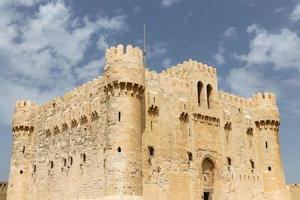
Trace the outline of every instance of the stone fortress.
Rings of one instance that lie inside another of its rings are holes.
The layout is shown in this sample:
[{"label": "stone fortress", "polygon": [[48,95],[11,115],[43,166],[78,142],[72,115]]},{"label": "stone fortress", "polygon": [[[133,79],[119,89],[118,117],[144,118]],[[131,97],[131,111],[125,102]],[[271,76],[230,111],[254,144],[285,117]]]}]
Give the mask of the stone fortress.
[{"label": "stone fortress", "polygon": [[289,200],[290,196],[287,188],[280,154],[279,135],[280,118],[275,96],[271,93],[258,93],[248,99],[232,95],[218,90],[216,69],[193,60],[189,60],[159,73],[146,69],[143,60],[143,52],[137,47],[119,45],[106,50],[106,61],[103,75],[73,90],[42,105],[23,100],[17,102],[13,119],[12,131],[14,140],[8,188],[8,200],[202,200]]}]

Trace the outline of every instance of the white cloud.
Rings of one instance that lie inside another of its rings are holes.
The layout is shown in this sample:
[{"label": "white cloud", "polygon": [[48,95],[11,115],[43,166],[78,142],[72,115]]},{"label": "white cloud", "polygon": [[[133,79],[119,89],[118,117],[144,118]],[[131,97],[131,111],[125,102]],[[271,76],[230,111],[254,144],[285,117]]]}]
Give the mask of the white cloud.
[{"label": "white cloud", "polygon": [[185,23],[186,23],[196,14],[192,11],[189,12],[183,17],[182,22]]},{"label": "white cloud", "polygon": [[165,58],[162,62],[162,67],[165,69],[171,66],[171,59],[169,58]]},{"label": "white cloud", "polygon": [[[0,64],[1,70],[0,79],[1,83],[0,86],[1,96],[8,96],[0,99],[0,105],[7,109],[1,117],[0,123],[8,124],[13,108],[14,100],[26,98],[42,102],[52,97],[62,93],[78,84],[78,81],[87,80],[99,75],[103,62],[104,48],[108,47],[108,39],[111,39],[114,33],[126,30],[127,26],[125,22],[125,17],[121,15],[112,17],[104,16],[98,16],[95,20],[91,20],[89,16],[81,17],[75,17],[72,8],[67,6],[63,0],[49,1],[41,3],[41,0],[21,0],[14,4],[10,1],[0,0],[0,31],[0,52]],[[94,46],[99,49],[98,55],[100,55],[99,60],[90,60],[85,57],[89,49]],[[33,13],[29,14],[27,8],[31,9],[30,5],[39,8]],[[24,7],[16,12],[19,5]],[[95,38],[98,43],[92,42]]]},{"label": "white cloud", "polygon": [[218,52],[218,53],[213,56],[213,57],[217,64],[221,65],[225,63],[225,59],[222,53]]},{"label": "white cloud", "polygon": [[224,35],[225,38],[233,39],[237,39],[238,38],[238,34],[236,28],[234,27],[229,27],[225,30]]},{"label": "white cloud", "polygon": [[216,64],[221,65],[225,64],[226,62],[224,55],[225,51],[224,46],[223,48],[223,43],[220,43],[218,48],[218,52],[214,55],[213,56],[214,61],[215,59]]},{"label": "white cloud", "polygon": [[[300,73],[300,59],[299,55],[300,49],[300,39],[298,33],[287,28],[284,28],[276,32],[271,32],[254,23],[246,29],[249,34],[253,34],[253,38],[249,43],[249,50],[248,54],[236,55],[235,58],[244,62],[242,67],[232,69],[226,78],[226,81],[231,90],[235,93],[248,96],[252,93],[263,90],[264,91],[275,91],[278,95],[279,93],[286,94],[279,97],[282,99],[288,99],[287,95],[296,94],[291,91],[299,86],[299,81],[294,77],[299,77]],[[293,99],[300,99],[298,93]],[[294,71],[291,75],[289,71]],[[289,90],[285,90],[285,88],[289,88]]]},{"label": "white cloud", "polygon": [[161,0],[161,3],[163,7],[169,7],[180,2],[182,0]]},{"label": "white cloud", "polygon": [[275,92],[279,95],[279,90],[276,86],[272,80],[266,77],[260,72],[252,68],[233,68],[229,73],[226,78],[226,81],[232,92],[236,94],[248,97],[250,97],[253,93],[261,91],[271,91]]},{"label": "white cloud", "polygon": [[88,79],[87,77],[95,77],[100,74],[100,72],[104,65],[104,58],[98,60],[94,60],[90,62],[86,65],[80,68],[78,68],[76,69],[76,73],[79,79],[85,81],[89,80]]},{"label": "white cloud", "polygon": [[162,42],[155,42],[149,46],[148,47],[148,57],[151,58],[155,57],[156,56],[161,56],[166,54],[167,50],[167,44]]},{"label": "white cloud", "polygon": [[240,59],[246,62],[248,66],[271,64],[275,69],[294,68],[300,70],[300,58],[299,54],[300,48],[300,38],[297,33],[287,28],[281,29],[279,32],[275,33],[270,32],[256,25],[253,25],[248,27],[247,31],[250,33],[254,33],[255,35],[254,39],[250,41],[250,46],[249,44],[250,51],[248,54],[239,56]]},{"label": "white cloud", "polygon": [[296,22],[300,20],[300,4],[299,4],[295,6],[293,11],[292,12],[289,17],[291,18],[289,19],[293,22]]},{"label": "white cloud", "polygon": [[280,7],[275,9],[274,10],[274,14],[276,14],[284,12],[286,9],[286,7]]}]

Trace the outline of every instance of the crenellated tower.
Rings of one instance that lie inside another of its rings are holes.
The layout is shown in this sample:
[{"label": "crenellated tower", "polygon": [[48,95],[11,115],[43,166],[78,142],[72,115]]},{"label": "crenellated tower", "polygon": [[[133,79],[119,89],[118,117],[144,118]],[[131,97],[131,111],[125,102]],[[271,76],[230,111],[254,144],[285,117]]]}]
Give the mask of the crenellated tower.
[{"label": "crenellated tower", "polygon": [[8,194],[7,199],[10,200],[25,200],[29,199],[29,193],[28,189],[29,185],[31,166],[31,162],[32,138],[32,134],[34,130],[34,118],[35,114],[39,107],[34,103],[30,101],[21,100],[16,102],[15,112],[14,114],[12,127],[13,139],[13,145],[11,165],[9,180]]},{"label": "crenellated tower", "polygon": [[145,72],[142,51],[138,48],[128,45],[125,49],[121,44],[116,47],[112,47],[106,51],[106,60],[104,76],[107,107],[107,119],[106,136],[107,142],[105,150],[105,172],[106,180],[105,199],[110,199],[114,200],[121,199],[127,200],[142,199],[143,194],[142,185],[142,136],[143,118],[142,114],[144,98]]},{"label": "crenellated tower", "polygon": [[253,98],[256,128],[259,136],[260,137],[259,152],[263,177],[265,196],[265,200],[273,200],[275,199],[288,200],[288,195],[286,187],[284,172],[280,153],[279,134],[279,127],[280,123],[279,110],[276,102],[276,98],[274,94],[270,93],[257,93]]}]

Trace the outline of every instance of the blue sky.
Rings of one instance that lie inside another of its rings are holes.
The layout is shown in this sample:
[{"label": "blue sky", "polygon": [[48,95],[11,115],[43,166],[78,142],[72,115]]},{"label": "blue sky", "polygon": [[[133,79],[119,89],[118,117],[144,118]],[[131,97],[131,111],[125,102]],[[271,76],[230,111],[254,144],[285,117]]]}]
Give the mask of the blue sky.
[{"label": "blue sky", "polygon": [[281,130],[280,135],[282,152],[287,181],[291,183],[300,182],[300,155],[299,150],[300,136],[297,125],[300,119],[300,1],[292,0],[233,0],[229,1],[211,0],[105,0],[0,0],[0,128],[0,180],[7,180],[8,176],[12,141],[10,127],[14,104],[17,99],[31,99],[37,102],[42,103],[75,87],[101,74],[103,69],[104,52],[107,47],[121,43],[142,46],[142,24],[147,23],[148,45],[148,63],[151,69],[159,71],[190,58],[215,66],[218,70],[219,82],[219,89],[248,97],[254,92],[261,91],[271,91],[276,93],[281,111]]}]

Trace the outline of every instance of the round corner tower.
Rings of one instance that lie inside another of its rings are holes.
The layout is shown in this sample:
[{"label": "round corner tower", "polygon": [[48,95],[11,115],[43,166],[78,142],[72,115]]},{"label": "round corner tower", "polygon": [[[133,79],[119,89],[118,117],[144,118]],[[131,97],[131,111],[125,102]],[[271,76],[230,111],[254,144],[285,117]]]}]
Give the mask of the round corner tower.
[{"label": "round corner tower", "polygon": [[107,111],[106,139],[107,141],[105,152],[105,174],[106,178],[105,199],[117,200],[118,199],[143,199],[142,184],[142,109],[144,96],[145,74],[145,70],[143,62],[143,52],[138,48],[134,48],[129,45],[125,48],[121,45],[106,50],[106,61],[104,74]]},{"label": "round corner tower", "polygon": [[12,126],[13,142],[11,165],[9,180],[8,194],[7,199],[12,200],[18,199],[19,200],[25,200],[29,198],[27,195],[29,194],[28,188],[29,184],[30,176],[30,172],[32,144],[32,134],[34,130],[34,117],[36,112],[39,106],[30,101],[21,100],[16,102],[15,112],[13,118]]},{"label": "round corner tower", "polygon": [[264,184],[265,199],[268,200],[278,199],[289,200],[286,185],[284,171],[280,152],[279,135],[280,116],[278,107],[276,101],[276,96],[271,93],[257,93],[253,98],[256,118],[255,121],[258,134],[259,132],[259,137],[261,138],[259,151],[261,160],[262,161],[261,165]]}]

